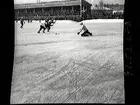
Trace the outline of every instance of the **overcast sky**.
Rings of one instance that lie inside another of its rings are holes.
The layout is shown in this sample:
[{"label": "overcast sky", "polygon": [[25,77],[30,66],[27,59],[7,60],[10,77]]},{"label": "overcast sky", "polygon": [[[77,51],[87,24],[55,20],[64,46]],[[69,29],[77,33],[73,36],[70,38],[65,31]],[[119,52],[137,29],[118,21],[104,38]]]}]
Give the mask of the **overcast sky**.
[{"label": "overcast sky", "polygon": [[[34,3],[38,1],[36,0],[14,0],[14,3],[16,4],[19,3],[17,4],[22,3]],[[124,4],[124,1],[126,0],[102,0],[106,3],[112,3],[110,4],[115,3]],[[101,0],[85,0],[88,1],[93,4],[95,4],[99,2]],[[40,0],[41,2],[48,1],[62,1],[60,0]]]}]

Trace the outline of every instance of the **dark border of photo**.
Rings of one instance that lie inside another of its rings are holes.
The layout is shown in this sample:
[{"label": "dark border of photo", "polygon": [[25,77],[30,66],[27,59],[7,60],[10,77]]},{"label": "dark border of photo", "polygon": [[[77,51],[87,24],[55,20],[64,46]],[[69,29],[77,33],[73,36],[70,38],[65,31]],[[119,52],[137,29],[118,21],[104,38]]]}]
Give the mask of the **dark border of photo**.
[{"label": "dark border of photo", "polygon": [[[1,71],[2,71],[1,75],[2,79],[1,87],[3,87],[2,91],[0,92],[4,93],[2,95],[1,101],[2,99],[3,103],[7,103],[10,104],[11,83],[12,81],[13,62],[14,60],[14,34],[15,36],[14,27],[14,0],[5,0],[5,2],[6,3],[2,3],[4,2],[4,0],[3,0],[1,4],[1,18],[2,16],[1,22],[4,24],[1,24],[1,31],[2,29],[1,38],[1,43],[2,41],[1,47],[2,45],[1,49],[2,55],[1,54],[2,62],[2,66]],[[135,60],[138,59],[138,56],[134,57],[132,62],[132,35],[137,37],[139,36],[138,32],[137,35],[135,30],[136,30],[135,26],[132,21],[132,17],[135,18],[138,14],[136,15],[132,14],[136,11],[138,12],[132,5],[134,1],[130,0],[125,0],[125,2],[124,7],[125,5],[124,14],[124,38],[123,36],[124,44],[124,66],[125,92],[125,104],[133,104],[137,102],[138,100],[139,94],[138,84],[139,86],[139,81],[137,77],[139,68],[137,68],[139,64],[138,64],[139,62]],[[138,51],[139,45],[137,40],[133,41],[135,43],[137,43],[133,45],[137,47],[137,49],[133,49],[133,53],[138,53],[134,55],[139,55]],[[132,65],[133,63],[133,68],[132,70]],[[135,38],[138,39],[139,41],[139,38]],[[2,72],[4,71],[5,73]],[[3,37],[4,35],[4,39]]]}]

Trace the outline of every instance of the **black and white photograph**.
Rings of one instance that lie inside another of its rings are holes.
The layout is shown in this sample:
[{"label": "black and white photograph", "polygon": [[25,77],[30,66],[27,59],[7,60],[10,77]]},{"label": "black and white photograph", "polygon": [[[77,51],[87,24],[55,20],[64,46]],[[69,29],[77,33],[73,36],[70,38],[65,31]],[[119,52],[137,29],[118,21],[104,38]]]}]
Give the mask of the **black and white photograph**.
[{"label": "black and white photograph", "polygon": [[14,0],[14,27],[15,31],[14,42],[14,56],[12,78],[11,87],[10,104],[33,104],[40,103],[44,104],[51,103],[99,103],[104,104],[108,103],[119,104],[125,104],[124,70],[124,56],[123,52],[124,36],[124,8],[125,0]]}]

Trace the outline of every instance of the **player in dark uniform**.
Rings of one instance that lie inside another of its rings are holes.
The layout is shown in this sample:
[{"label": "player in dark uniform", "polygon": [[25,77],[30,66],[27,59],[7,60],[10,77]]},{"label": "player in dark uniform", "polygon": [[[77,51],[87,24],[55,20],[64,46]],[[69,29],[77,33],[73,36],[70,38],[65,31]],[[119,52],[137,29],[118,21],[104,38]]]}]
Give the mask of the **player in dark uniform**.
[{"label": "player in dark uniform", "polygon": [[55,20],[53,18],[50,20],[53,27],[54,23],[55,25]]},{"label": "player in dark uniform", "polygon": [[53,27],[52,22],[51,20],[48,20],[48,22],[47,26],[48,32],[50,31],[51,27],[52,25]]},{"label": "player in dark uniform", "polygon": [[20,28],[23,28],[24,23],[25,23],[23,18],[22,16],[20,20],[21,26]]},{"label": "player in dark uniform", "polygon": [[82,27],[80,31],[80,32],[76,33],[79,35],[81,31],[83,30],[84,32],[80,35],[83,36],[92,36],[92,33],[89,32],[86,26],[82,23],[79,24],[83,26]]}]

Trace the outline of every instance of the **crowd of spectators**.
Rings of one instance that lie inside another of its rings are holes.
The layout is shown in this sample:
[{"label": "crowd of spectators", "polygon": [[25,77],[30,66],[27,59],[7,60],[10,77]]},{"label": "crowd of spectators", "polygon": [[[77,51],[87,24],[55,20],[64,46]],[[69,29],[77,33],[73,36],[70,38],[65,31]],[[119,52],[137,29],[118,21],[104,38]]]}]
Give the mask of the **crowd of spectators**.
[{"label": "crowd of spectators", "polygon": [[51,17],[49,18],[53,17],[57,19],[61,19],[59,20],[63,19],[68,20],[66,19],[74,20],[78,19],[80,14],[81,13],[77,10],[73,10],[68,8],[61,9],[63,8],[58,8],[60,9],[54,9],[56,10],[51,9],[45,10],[47,9],[30,10],[31,11],[27,10],[23,10],[19,12],[20,11],[15,11],[15,19],[18,20],[22,17],[24,17],[25,20],[31,19],[34,20],[41,20],[39,19],[44,20],[46,18]]},{"label": "crowd of spectators", "polygon": [[124,18],[124,14],[120,12],[117,12],[113,14],[113,18],[118,19],[123,19]]},{"label": "crowd of spectators", "polygon": [[[22,16],[25,20],[45,20],[47,18],[54,18],[58,20],[72,20],[79,21],[80,19],[80,12],[79,10],[74,8],[75,9],[67,8],[62,8],[64,9],[60,8],[55,9],[49,8],[51,9],[42,9],[32,10],[34,9],[30,10],[20,10],[20,13],[19,11],[15,11],[15,20],[19,20]],[[123,13],[115,12],[117,13],[112,13],[112,11],[96,10],[95,10],[90,13],[93,15],[89,16],[91,15],[86,15],[86,18],[84,19],[123,19]]]}]

